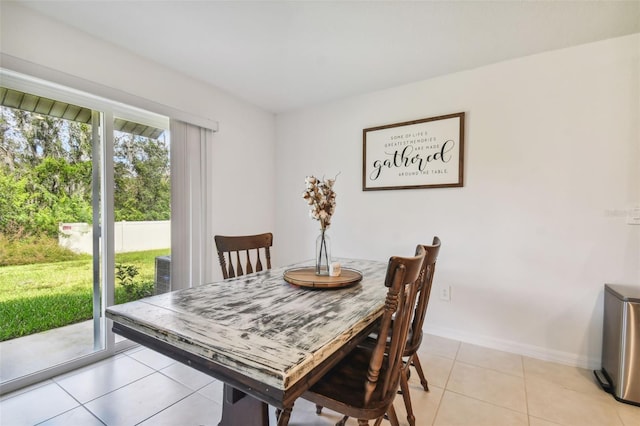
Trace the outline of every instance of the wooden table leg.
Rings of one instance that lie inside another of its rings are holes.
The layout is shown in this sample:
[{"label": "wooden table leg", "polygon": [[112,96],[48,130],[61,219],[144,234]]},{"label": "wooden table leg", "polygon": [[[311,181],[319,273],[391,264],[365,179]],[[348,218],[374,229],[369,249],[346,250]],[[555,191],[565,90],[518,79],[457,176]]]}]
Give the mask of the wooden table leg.
[{"label": "wooden table leg", "polygon": [[277,426],[287,426],[291,415],[293,406],[289,406],[291,407],[286,407],[282,410],[280,410],[280,412],[278,416],[277,417]]},{"label": "wooden table leg", "polygon": [[219,426],[269,426],[268,408],[267,404],[224,383],[224,391],[222,417]]}]

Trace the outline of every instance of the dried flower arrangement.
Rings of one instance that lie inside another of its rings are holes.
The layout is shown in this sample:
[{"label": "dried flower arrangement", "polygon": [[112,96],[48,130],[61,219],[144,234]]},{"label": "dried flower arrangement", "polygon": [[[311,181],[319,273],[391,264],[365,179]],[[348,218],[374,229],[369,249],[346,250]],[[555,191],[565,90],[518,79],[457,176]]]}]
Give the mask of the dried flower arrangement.
[{"label": "dried flower arrangement", "polygon": [[330,249],[328,242],[328,238],[325,234],[326,228],[330,226],[331,222],[331,218],[335,211],[336,201],[336,194],[333,188],[336,179],[326,179],[321,180],[312,175],[305,178],[306,188],[302,195],[311,208],[309,214],[311,218],[320,221],[321,232],[316,242],[316,274],[321,275],[329,275],[329,266],[331,262]]},{"label": "dried flower arrangement", "polygon": [[305,178],[306,188],[303,193],[303,197],[311,207],[309,214],[311,218],[320,221],[321,229],[324,231],[326,227],[330,226],[331,218],[335,211],[336,201],[336,192],[332,189],[336,179],[331,179],[321,180],[313,176],[308,176]]}]

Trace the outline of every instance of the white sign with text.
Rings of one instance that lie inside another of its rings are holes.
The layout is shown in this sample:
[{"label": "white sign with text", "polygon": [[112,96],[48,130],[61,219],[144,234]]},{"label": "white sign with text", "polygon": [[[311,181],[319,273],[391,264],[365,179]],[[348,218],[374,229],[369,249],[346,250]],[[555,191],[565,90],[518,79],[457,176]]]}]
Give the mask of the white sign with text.
[{"label": "white sign with text", "polygon": [[464,113],[449,115],[371,128],[363,130],[363,190],[400,189],[435,187],[458,187],[463,185]]}]

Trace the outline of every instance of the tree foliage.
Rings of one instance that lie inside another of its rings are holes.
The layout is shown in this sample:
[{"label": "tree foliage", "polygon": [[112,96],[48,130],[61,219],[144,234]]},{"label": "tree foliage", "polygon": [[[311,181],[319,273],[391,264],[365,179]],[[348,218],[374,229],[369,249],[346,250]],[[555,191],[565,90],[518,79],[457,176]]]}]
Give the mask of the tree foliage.
[{"label": "tree foliage", "polygon": [[115,189],[114,200],[116,221],[122,220],[141,221],[168,220],[170,216],[170,174],[168,158],[169,152],[167,143],[159,141],[150,144],[146,138],[129,134],[121,134],[116,136],[115,153]]},{"label": "tree foliage", "polygon": [[[0,233],[10,237],[15,237],[44,235],[54,237],[58,235],[58,224],[62,222],[92,222],[92,132],[91,125],[4,107],[0,107]],[[114,144],[115,184],[115,221],[166,220],[170,219],[170,206],[169,153],[167,142],[116,131]]]}]

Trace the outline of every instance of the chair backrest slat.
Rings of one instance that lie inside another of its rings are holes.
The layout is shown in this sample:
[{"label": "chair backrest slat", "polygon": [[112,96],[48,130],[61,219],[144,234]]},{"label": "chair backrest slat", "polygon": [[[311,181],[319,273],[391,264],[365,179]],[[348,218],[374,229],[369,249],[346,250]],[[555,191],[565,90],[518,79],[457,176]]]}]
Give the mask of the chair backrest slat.
[{"label": "chair backrest slat", "polygon": [[246,255],[246,273],[248,274],[253,273],[253,269],[251,263],[250,255],[249,250],[247,250],[245,251]]},{"label": "chair backrest slat", "polygon": [[[232,252],[228,254],[229,258],[228,274],[224,266],[222,267],[223,271],[223,276],[228,277],[235,277],[235,271],[233,265],[232,256]],[[224,262],[224,253],[222,258]]]},{"label": "chair backrest slat", "polygon": [[240,258],[240,253],[238,252],[236,252],[236,258],[237,272],[237,276],[241,276],[244,275]]},{"label": "chair backrest slat", "polygon": [[[272,233],[265,233],[256,235],[242,236],[227,236],[217,235],[214,237],[217,249],[219,261],[222,271],[224,279],[231,278],[244,275],[246,270],[246,274],[254,272],[254,268],[251,262],[250,255],[250,250],[255,249],[258,254],[255,268],[255,272],[263,271],[263,265],[260,259],[260,250],[264,251],[267,270],[271,268],[270,248],[273,242],[273,237]],[[243,267],[240,252],[244,252],[246,257],[245,270]],[[228,256],[228,266],[227,263],[226,256]]]},{"label": "chair backrest slat", "polygon": [[261,261],[260,250],[258,249],[256,249],[256,254],[257,258],[256,263],[256,272],[262,271],[263,269],[262,263]]}]

